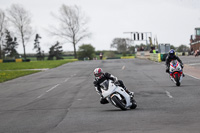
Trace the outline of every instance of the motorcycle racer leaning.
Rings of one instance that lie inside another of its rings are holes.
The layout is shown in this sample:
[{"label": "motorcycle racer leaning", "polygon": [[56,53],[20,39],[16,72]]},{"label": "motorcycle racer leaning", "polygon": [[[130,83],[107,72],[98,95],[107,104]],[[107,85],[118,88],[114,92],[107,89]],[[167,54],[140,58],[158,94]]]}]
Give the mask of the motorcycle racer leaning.
[{"label": "motorcycle racer leaning", "polygon": [[[182,68],[183,70],[183,64],[179,57],[175,55],[175,52],[172,48],[169,52],[167,57],[166,58],[166,73],[169,73],[170,62],[173,60],[178,60],[179,61]],[[183,76],[185,76],[184,73]]]},{"label": "motorcycle racer leaning", "polygon": [[101,83],[102,83],[106,80],[111,80],[115,83],[114,84],[123,88],[124,88],[124,89],[129,95],[133,97],[134,96],[134,92],[131,92],[127,89],[126,88],[122,81],[123,80],[118,80],[117,77],[115,77],[112,75],[106,72],[104,73],[102,69],[100,68],[96,68],[94,71],[95,81],[93,83],[98,94],[101,96],[100,101],[101,104],[107,104],[108,102],[106,98],[103,98],[101,88]]}]

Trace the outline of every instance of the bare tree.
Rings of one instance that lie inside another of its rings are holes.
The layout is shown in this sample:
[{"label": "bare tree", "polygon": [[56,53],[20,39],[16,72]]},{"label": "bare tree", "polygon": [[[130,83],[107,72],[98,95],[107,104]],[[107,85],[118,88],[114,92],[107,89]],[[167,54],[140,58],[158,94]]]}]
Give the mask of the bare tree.
[{"label": "bare tree", "polygon": [[2,57],[2,47],[3,43],[4,31],[6,27],[5,23],[6,25],[6,20],[4,11],[0,9],[0,60]]},{"label": "bare tree", "polygon": [[58,19],[59,23],[60,23],[59,28],[54,28],[52,34],[60,37],[66,40],[70,43],[73,44],[74,50],[74,57],[77,58],[76,45],[83,39],[90,36],[90,33],[88,32],[87,23],[88,22],[87,19],[77,6],[67,6],[63,4],[60,9],[60,16],[58,16],[58,17],[54,15],[55,18]]},{"label": "bare tree", "polygon": [[24,56],[25,60],[26,58],[26,45],[30,38],[32,34],[32,28],[30,24],[31,24],[31,16],[29,12],[23,8],[23,6],[17,4],[13,4],[10,8],[10,9],[6,10],[8,11],[8,19],[11,23],[16,31],[18,38],[20,38],[23,46]]}]

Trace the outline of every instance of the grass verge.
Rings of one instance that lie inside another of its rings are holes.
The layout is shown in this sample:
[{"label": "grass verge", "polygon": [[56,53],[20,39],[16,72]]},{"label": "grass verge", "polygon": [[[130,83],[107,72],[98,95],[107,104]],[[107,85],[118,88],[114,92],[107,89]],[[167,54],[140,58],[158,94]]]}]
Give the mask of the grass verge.
[{"label": "grass verge", "polygon": [[16,78],[27,75],[38,72],[40,71],[34,71],[36,70],[32,71],[27,70],[29,71],[23,71],[19,70],[21,71],[0,71],[0,83],[10,80]]},{"label": "grass verge", "polygon": [[16,62],[4,63],[0,63],[0,83],[16,78],[27,75],[34,73],[39,72],[38,70],[24,70],[27,69],[39,69],[50,68],[54,68],[66,63],[77,61],[77,59],[67,59],[63,60],[59,60],[45,61],[39,61],[23,62]]},{"label": "grass verge", "polygon": [[35,69],[50,68],[54,68],[63,64],[71,62],[77,61],[77,59],[66,59],[64,60],[56,60],[50,61],[52,60],[48,61],[50,60],[44,61],[39,61],[23,62],[17,62],[5,63],[1,63],[0,66],[0,70],[14,70],[29,69]]}]

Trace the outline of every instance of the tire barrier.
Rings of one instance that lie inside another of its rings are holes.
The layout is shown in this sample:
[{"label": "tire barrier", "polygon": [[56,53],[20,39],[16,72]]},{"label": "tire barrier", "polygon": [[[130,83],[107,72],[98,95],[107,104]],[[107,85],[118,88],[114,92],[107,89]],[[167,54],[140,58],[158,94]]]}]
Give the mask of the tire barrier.
[{"label": "tire barrier", "polygon": [[20,59],[15,59],[15,62],[22,62],[24,60]]},{"label": "tire barrier", "polygon": [[[160,54],[160,53],[155,54],[151,53],[150,56],[150,60],[157,61],[158,62],[165,61],[166,57],[167,57],[168,53],[164,54]],[[188,56],[189,55],[188,52],[176,52],[175,54],[178,56]]]},{"label": "tire barrier", "polygon": [[161,58],[161,61],[165,61],[168,54],[168,53],[164,54],[160,54]]},{"label": "tire barrier", "polygon": [[139,51],[138,53],[137,51],[136,58],[146,59],[150,59],[150,55],[149,51]]},{"label": "tire barrier", "polygon": [[105,58],[108,59],[120,59],[120,57],[113,57],[111,58]]},{"label": "tire barrier", "polygon": [[134,56],[122,56],[121,59],[134,59],[136,57]]},{"label": "tire barrier", "polygon": [[150,56],[150,60],[156,61],[157,62],[161,62],[161,54],[159,53],[151,53]]},{"label": "tire barrier", "polygon": [[[160,61],[165,61],[166,57],[167,57],[168,53],[149,53],[149,51],[139,51],[138,53],[137,51],[136,57],[142,59],[148,59],[153,61],[162,62]],[[178,56],[187,56],[190,54],[187,52],[176,52],[174,53]]]},{"label": "tire barrier", "polygon": [[2,59],[4,60],[0,59],[0,63],[4,63],[17,62],[30,62],[32,60],[28,59]]}]

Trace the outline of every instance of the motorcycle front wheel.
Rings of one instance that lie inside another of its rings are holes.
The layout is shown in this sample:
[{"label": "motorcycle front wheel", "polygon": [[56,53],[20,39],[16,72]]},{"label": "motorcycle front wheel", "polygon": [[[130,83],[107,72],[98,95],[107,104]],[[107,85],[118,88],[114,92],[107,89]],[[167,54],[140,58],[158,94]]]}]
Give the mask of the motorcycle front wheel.
[{"label": "motorcycle front wheel", "polygon": [[125,108],[126,104],[125,106],[124,103],[123,104],[117,96],[113,96],[112,99],[116,105],[118,107],[122,110],[127,110],[126,106]]},{"label": "motorcycle front wheel", "polygon": [[180,86],[179,78],[178,74],[175,74],[175,76],[176,86]]}]

